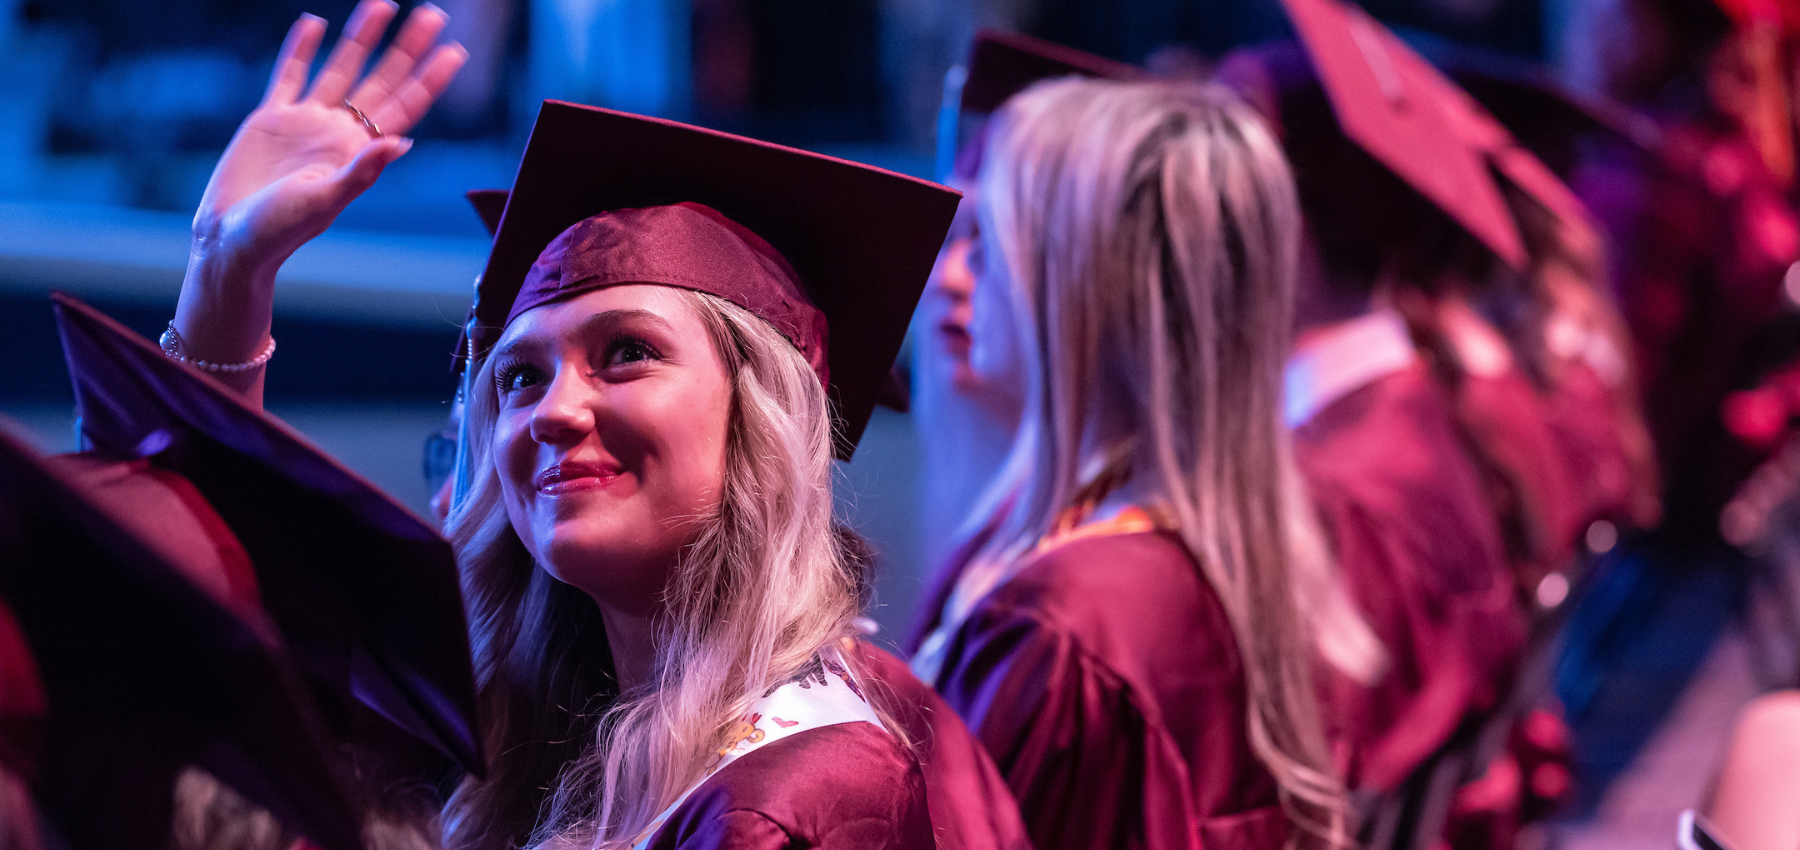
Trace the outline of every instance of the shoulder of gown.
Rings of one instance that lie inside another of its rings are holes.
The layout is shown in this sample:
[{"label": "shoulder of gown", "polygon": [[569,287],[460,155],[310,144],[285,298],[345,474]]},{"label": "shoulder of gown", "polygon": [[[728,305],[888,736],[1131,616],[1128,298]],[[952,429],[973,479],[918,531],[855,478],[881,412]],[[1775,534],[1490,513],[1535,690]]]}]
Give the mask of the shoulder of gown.
[{"label": "shoulder of gown", "polygon": [[835,850],[931,850],[935,845],[928,816],[924,781],[917,758],[889,733],[868,722],[852,722],[812,729],[766,745],[730,763],[700,786],[670,817],[648,846],[656,850],[771,850],[775,848],[825,848]]},{"label": "shoulder of gown", "polygon": [[1392,788],[1441,745],[1469,718],[1493,706],[1524,642],[1524,623],[1513,601],[1512,583],[1498,524],[1486,497],[1480,472],[1458,439],[1446,396],[1417,368],[1388,376],[1337,400],[1295,431],[1296,460],[1322,518],[1351,595],[1390,654],[1390,668],[1373,687],[1327,675],[1324,690],[1330,734],[1342,755],[1340,766],[1353,787]]},{"label": "shoulder of gown", "polygon": [[923,770],[931,819],[940,850],[1029,850],[1030,846],[1016,802],[983,745],[942,697],[916,677],[903,661],[875,646],[859,640],[849,652],[851,664],[863,678],[865,690],[905,732],[919,758]]},{"label": "shoulder of gown", "polygon": [[1248,746],[1243,668],[1229,623],[1216,595],[1177,539],[1160,532],[1076,539],[1039,555],[980,603],[951,639],[938,688],[985,744],[1016,797],[1034,846],[1038,849],[1108,847],[1177,848],[1204,846],[1279,848],[1287,829],[1273,780]]}]

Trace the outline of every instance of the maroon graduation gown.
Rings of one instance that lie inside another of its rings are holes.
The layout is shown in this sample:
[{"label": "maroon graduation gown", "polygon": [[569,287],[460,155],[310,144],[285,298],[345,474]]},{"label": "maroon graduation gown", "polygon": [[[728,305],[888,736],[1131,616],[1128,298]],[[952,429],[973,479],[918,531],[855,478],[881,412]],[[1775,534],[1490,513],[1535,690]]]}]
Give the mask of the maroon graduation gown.
[{"label": "maroon graduation gown", "polygon": [[950,638],[936,688],[984,742],[1017,799],[1033,844],[1039,850],[1226,848],[1279,848],[1289,830],[1273,779],[1251,750],[1246,732],[1247,700],[1241,659],[1220,601],[1178,540],[1163,532],[1077,538],[1033,556],[1015,576],[984,599]]},{"label": "maroon graduation gown", "polygon": [[850,722],[808,730],[763,746],[725,766],[688,796],[646,846],[652,850],[775,850],[779,848],[824,848],[828,850],[929,850],[935,846],[927,807],[925,782],[917,759],[891,735],[870,723]]},{"label": "maroon graduation gown", "polygon": [[930,817],[940,850],[1030,850],[1029,840],[1012,794],[986,750],[951,707],[898,658],[866,642],[859,642],[845,655],[857,670],[869,694],[906,733],[923,768]]},{"label": "maroon graduation gown", "polygon": [[1458,424],[1471,443],[1478,466],[1487,472],[1487,497],[1499,518],[1507,549],[1521,588],[1532,588],[1547,571],[1561,571],[1573,560],[1579,538],[1593,517],[1569,465],[1571,448],[1552,427],[1549,404],[1534,385],[1515,369],[1488,377],[1461,373],[1454,378],[1454,410]]},{"label": "maroon graduation gown", "polygon": [[1296,459],[1324,522],[1352,597],[1390,653],[1388,671],[1372,688],[1330,676],[1323,687],[1330,734],[1350,787],[1392,790],[1466,722],[1491,710],[1507,684],[1524,638],[1497,524],[1484,495],[1481,476],[1458,440],[1446,397],[1419,364],[1376,380],[1331,402],[1294,431]]},{"label": "maroon graduation gown", "polygon": [[1546,396],[1547,421],[1580,494],[1583,525],[1602,518],[1623,525],[1643,525],[1653,522],[1659,508],[1655,464],[1642,423],[1634,408],[1635,400],[1609,387],[1592,368],[1578,361],[1562,363]]},{"label": "maroon graduation gown", "polygon": [[1701,116],[1657,116],[1664,141],[1653,156],[1619,145],[1597,147],[1572,177],[1571,185],[1603,226],[1610,249],[1612,283],[1634,342],[1633,360],[1640,380],[1645,418],[1653,436],[1663,480],[1665,527],[1709,539],[1716,536],[1719,510],[1760,458],[1733,444],[1720,419],[1723,396],[1753,374],[1760,363],[1756,340],[1782,314],[1784,274],[1800,253],[1800,224],[1779,180],[1769,173],[1744,133]]}]

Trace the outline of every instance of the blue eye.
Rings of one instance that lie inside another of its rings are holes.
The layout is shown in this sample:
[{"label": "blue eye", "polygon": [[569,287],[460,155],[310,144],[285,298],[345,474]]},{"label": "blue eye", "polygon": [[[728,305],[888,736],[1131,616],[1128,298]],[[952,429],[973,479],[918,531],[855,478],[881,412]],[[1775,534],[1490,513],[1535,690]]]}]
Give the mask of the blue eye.
[{"label": "blue eye", "polygon": [[534,367],[521,363],[513,362],[501,364],[495,371],[495,379],[496,387],[501,394],[517,391],[535,385],[541,381],[541,373]]},{"label": "blue eye", "polygon": [[633,339],[622,339],[610,344],[605,364],[606,367],[623,366],[660,359],[659,353],[644,341]]}]

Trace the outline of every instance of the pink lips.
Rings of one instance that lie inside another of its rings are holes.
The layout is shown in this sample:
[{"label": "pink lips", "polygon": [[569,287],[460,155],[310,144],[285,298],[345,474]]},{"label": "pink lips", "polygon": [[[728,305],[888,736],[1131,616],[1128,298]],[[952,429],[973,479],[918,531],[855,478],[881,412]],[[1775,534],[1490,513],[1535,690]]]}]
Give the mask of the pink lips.
[{"label": "pink lips", "polygon": [[589,489],[604,487],[616,480],[622,470],[615,466],[580,462],[567,461],[547,467],[535,477],[534,484],[539,494],[547,496],[557,496]]},{"label": "pink lips", "polygon": [[970,354],[971,344],[971,337],[965,326],[959,323],[947,320],[939,324],[938,328],[939,336],[946,351],[952,356],[958,359],[966,360]]}]

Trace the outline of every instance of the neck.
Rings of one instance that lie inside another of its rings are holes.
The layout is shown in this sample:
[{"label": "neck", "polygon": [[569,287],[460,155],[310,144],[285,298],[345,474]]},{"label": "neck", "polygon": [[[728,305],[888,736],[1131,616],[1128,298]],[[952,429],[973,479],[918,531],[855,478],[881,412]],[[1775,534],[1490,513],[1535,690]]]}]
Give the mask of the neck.
[{"label": "neck", "polygon": [[602,606],[602,614],[615,673],[622,694],[653,683],[655,675],[656,650],[654,617],[651,612],[630,612]]},{"label": "neck", "polygon": [[1161,502],[1160,494],[1148,482],[1149,475],[1134,475],[1109,493],[1099,504],[1090,516],[1090,520],[1100,521],[1112,519],[1128,507],[1135,507],[1148,509],[1158,507]]}]

